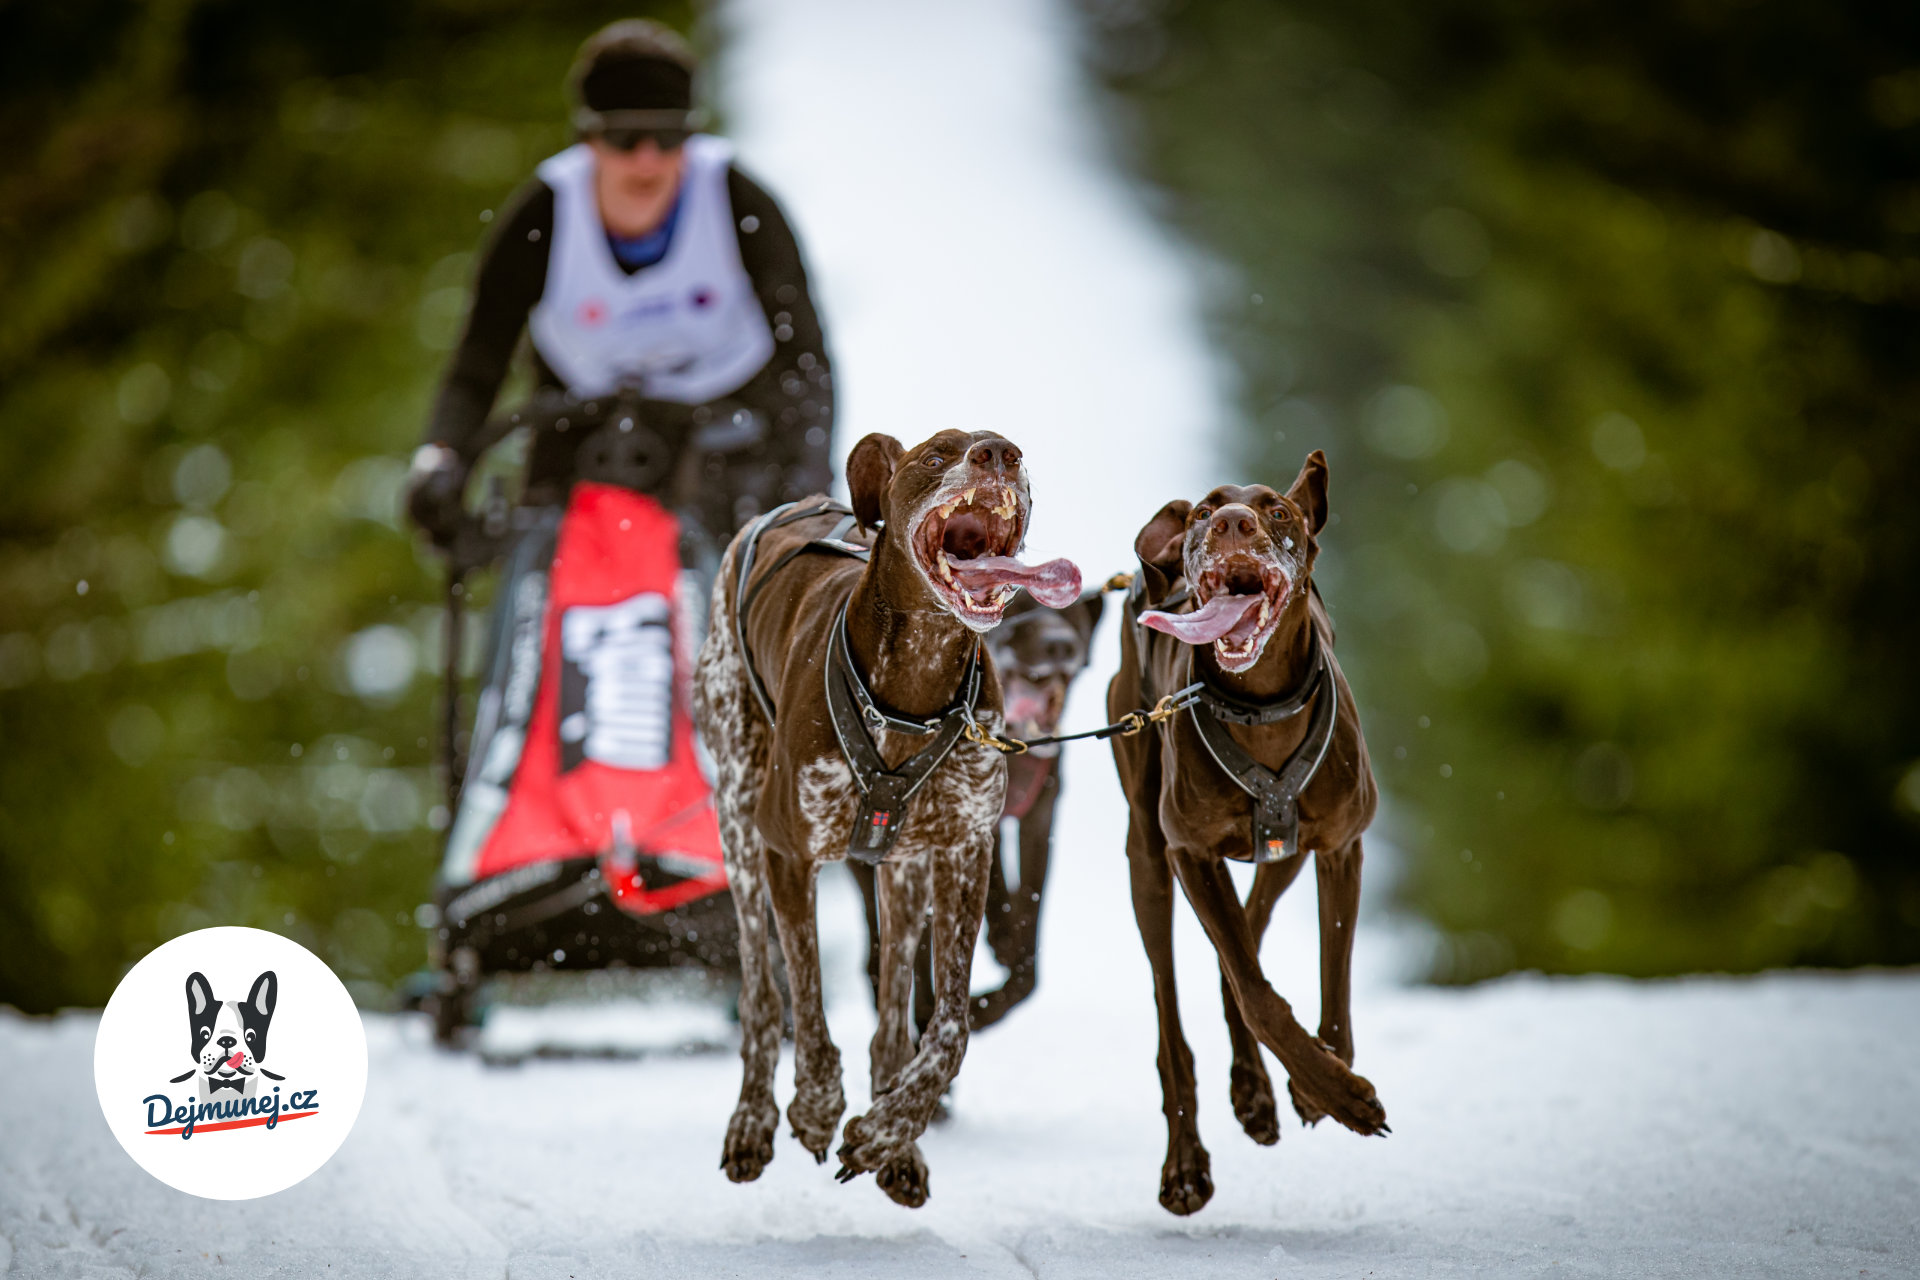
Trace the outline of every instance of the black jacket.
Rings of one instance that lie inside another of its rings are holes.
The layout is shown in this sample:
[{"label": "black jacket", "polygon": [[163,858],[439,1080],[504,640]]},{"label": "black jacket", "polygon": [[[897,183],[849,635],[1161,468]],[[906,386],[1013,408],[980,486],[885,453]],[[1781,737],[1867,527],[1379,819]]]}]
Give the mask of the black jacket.
[{"label": "black jacket", "polygon": [[[833,418],[833,391],[830,364],[797,241],[773,197],[736,169],[729,169],[728,186],[741,257],[776,341],[768,363],[727,397],[757,410],[771,426],[770,439],[714,477],[716,485],[753,491],[756,507],[827,490],[830,480],[828,454]],[[439,392],[425,440],[450,447],[471,464],[481,433],[532,311],[544,292],[554,225],[553,191],[536,177],[516,192],[498,221],[479,264],[473,300],[466,325]],[[577,438],[549,432],[531,442],[528,483],[571,479]],[[535,350],[532,354],[535,377],[543,387],[563,385]],[[649,413],[690,413],[692,407],[650,402]],[[735,506],[738,494],[728,494],[721,506]]]}]

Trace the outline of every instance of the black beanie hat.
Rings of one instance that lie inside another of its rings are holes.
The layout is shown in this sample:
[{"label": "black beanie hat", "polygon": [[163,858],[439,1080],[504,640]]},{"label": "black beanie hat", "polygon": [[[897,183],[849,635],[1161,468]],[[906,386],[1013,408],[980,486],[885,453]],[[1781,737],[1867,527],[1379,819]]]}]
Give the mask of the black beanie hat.
[{"label": "black beanie hat", "polygon": [[692,82],[697,60],[690,46],[674,31],[651,20],[631,19],[614,22],[590,37],[580,48],[567,81],[575,107],[592,112],[690,110],[692,105]]}]

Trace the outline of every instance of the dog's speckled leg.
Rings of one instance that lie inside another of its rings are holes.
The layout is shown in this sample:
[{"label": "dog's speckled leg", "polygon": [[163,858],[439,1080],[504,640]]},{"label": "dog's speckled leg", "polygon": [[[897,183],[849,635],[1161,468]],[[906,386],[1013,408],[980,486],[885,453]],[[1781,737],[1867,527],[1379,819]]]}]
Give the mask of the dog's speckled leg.
[{"label": "dog's speckled leg", "polygon": [[715,807],[731,892],[738,917],[742,984],[739,1003],[743,1076],[739,1100],[728,1127],[720,1166],[732,1182],[754,1181],[773,1157],[773,1141],[779,1115],[772,1082],[780,1053],[781,1001],[771,965],[766,908],[766,850],[753,818],[769,745],[769,731],[756,706],[750,706],[743,665],[734,637],[729,588],[734,551],[730,548],[715,585],[711,627],[694,674],[694,714],[716,769]]},{"label": "dog's speckled leg", "polygon": [[785,959],[794,1018],[796,1055],[796,1095],[787,1112],[795,1136],[815,1157],[822,1164],[845,1106],[840,1055],[829,1035],[823,1008],[815,906],[816,864],[807,858],[768,851],[770,889]]},{"label": "dog's speckled leg", "polygon": [[[981,824],[974,839],[961,848],[936,850],[932,877],[942,890],[934,897],[933,969],[936,992],[934,1015],[915,1057],[895,1076],[892,1089],[877,1098],[868,1113],[847,1123],[840,1152],[843,1179],[871,1170],[878,1172],[881,1188],[896,1202],[912,1208],[924,1203],[928,1193],[926,1166],[915,1145],[964,1058],[969,1036],[968,1011],[971,963],[985,903],[986,879],[994,852],[991,828]],[[889,925],[883,896],[883,931]],[[901,958],[911,962],[910,949]]]},{"label": "dog's speckled leg", "polygon": [[877,1000],[878,1022],[870,1046],[871,1097],[878,1098],[890,1090],[915,1051],[912,1007],[915,957],[925,925],[932,875],[930,860],[924,856],[908,861],[888,862],[875,870],[880,946]]}]

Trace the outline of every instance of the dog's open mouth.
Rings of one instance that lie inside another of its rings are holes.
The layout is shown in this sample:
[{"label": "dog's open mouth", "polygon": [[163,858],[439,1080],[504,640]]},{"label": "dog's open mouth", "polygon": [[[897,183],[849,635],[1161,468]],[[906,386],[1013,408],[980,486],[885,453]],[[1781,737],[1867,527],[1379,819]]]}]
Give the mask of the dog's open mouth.
[{"label": "dog's open mouth", "polygon": [[1006,605],[1022,587],[1049,607],[1065,607],[1077,598],[1080,588],[1079,570],[1063,558],[1031,567],[1014,558],[1024,538],[1025,513],[1013,488],[998,484],[971,487],[926,514],[913,538],[914,554],[935,590],[962,620],[978,628],[997,624]]},{"label": "dog's open mouth", "polygon": [[1253,665],[1273,634],[1291,592],[1291,580],[1281,565],[1246,554],[1232,554],[1215,561],[1194,583],[1195,609],[1184,614],[1151,610],[1140,615],[1140,623],[1192,645],[1212,643],[1221,669],[1235,673]]},{"label": "dog's open mouth", "polygon": [[1037,682],[1004,668],[1001,673],[1005,715],[1008,731],[1018,737],[1027,738],[1049,735],[1056,731],[1063,711],[1067,680],[1058,676]]}]

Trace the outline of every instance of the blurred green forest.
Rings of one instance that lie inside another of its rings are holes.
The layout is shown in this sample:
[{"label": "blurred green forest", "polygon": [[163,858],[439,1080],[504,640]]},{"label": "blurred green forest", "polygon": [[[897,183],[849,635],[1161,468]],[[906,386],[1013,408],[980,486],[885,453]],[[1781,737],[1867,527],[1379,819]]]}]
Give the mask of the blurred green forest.
[{"label": "blurred green forest", "polygon": [[1920,521],[1912,502],[1920,469],[1920,6],[1776,0],[1532,4],[1511,0],[1083,1],[1090,59],[1121,105],[1118,144],[1155,190],[1161,212],[1211,254],[1209,309],[1215,334],[1241,377],[1244,477],[1284,485],[1311,447],[1329,450],[1336,527],[1319,562],[1390,807],[1385,834],[1409,855],[1398,893],[1442,931],[1431,976],[1466,982],[1514,968],[1635,973],[1920,961]]},{"label": "blurred green forest", "polygon": [[[1080,0],[1089,59],[1111,88],[1111,125],[1161,213],[1203,249],[1212,332],[1241,378],[1245,477],[1286,481],[1310,447],[1329,449],[1338,524],[1319,563],[1391,806],[1382,832],[1409,854],[1399,894],[1442,931],[1432,976],[1465,982],[1517,967],[1635,973],[1920,961],[1920,521],[1908,503],[1920,456],[1920,10],[1803,3],[1570,4]],[[123,968],[165,938],[212,922],[267,926],[312,946],[371,1004],[425,954],[415,916],[435,863],[434,681],[442,643],[437,568],[397,523],[401,470],[460,322],[482,220],[540,158],[567,142],[560,79],[579,39],[629,5],[452,0],[256,5],[214,0],[0,4],[0,936],[0,1002],[35,1011],[103,1002]],[[650,10],[685,30],[689,5]]]},{"label": "blurred green forest", "polygon": [[[433,672],[440,664],[439,572],[397,524],[399,487],[443,360],[462,320],[470,259],[489,209],[567,139],[562,77],[581,38],[639,5],[448,0],[261,4],[222,0],[0,4],[0,665],[0,1001],[31,1011],[103,1002],[126,966],[164,939],[205,924],[249,924],[291,935],[330,961],[365,1002],[425,958],[413,908],[426,896],[436,853]],[[651,10],[685,29],[686,5]]]}]

